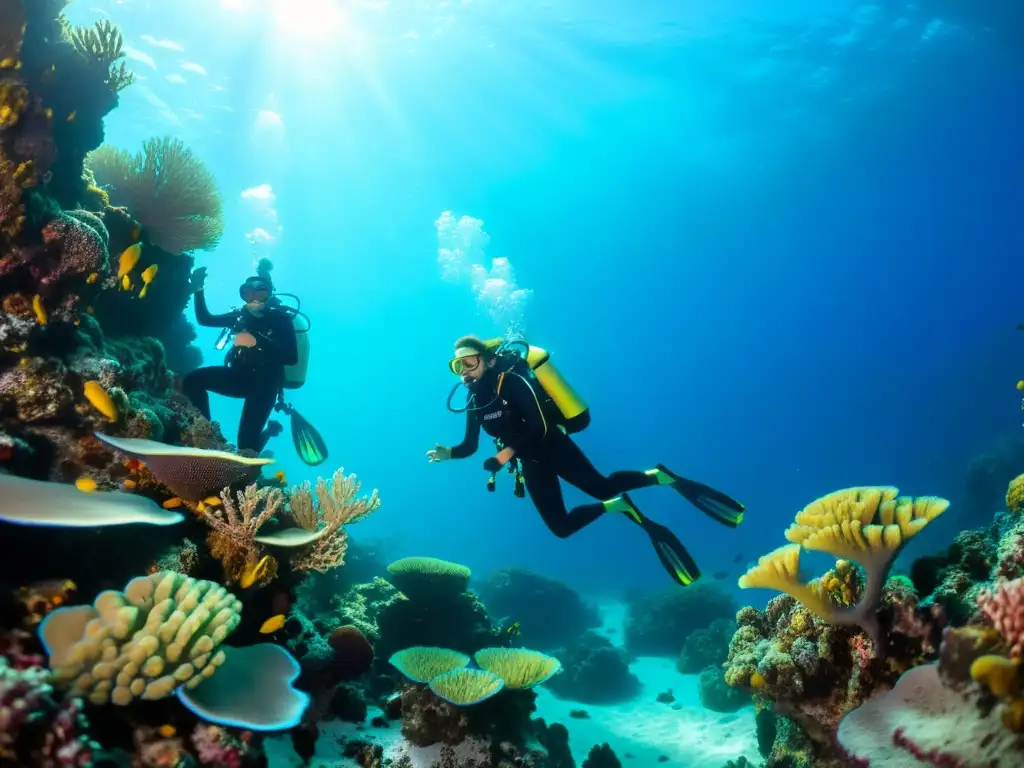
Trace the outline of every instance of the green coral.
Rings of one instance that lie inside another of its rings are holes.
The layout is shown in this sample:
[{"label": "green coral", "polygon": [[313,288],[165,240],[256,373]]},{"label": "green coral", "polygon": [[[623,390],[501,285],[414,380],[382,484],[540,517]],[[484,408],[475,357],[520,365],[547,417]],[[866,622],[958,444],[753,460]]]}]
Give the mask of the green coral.
[{"label": "green coral", "polygon": [[429,683],[437,677],[468,664],[470,660],[470,656],[449,649],[423,646],[415,646],[395,653],[390,658],[390,663],[404,675],[412,681],[420,683]]},{"label": "green coral", "polygon": [[501,678],[490,672],[478,669],[462,668],[449,671],[432,679],[429,685],[431,690],[435,695],[451,704],[458,706],[471,706],[490,698],[502,690],[505,684]]},{"label": "green coral", "polygon": [[529,689],[541,684],[562,670],[561,664],[557,659],[537,651],[525,649],[499,648],[487,648],[477,652],[474,657],[477,664],[481,669],[494,673],[503,680],[507,688],[515,690]]}]

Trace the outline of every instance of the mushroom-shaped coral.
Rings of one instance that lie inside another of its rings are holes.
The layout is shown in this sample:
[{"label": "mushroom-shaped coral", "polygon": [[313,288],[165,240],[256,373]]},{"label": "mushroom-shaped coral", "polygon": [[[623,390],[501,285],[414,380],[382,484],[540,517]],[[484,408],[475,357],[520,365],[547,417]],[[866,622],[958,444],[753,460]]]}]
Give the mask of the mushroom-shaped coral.
[{"label": "mushroom-shaped coral", "polygon": [[229,452],[169,445],[152,440],[114,437],[97,432],[96,437],[129,457],[141,460],[157,479],[175,495],[185,500],[197,502],[238,483],[251,482],[259,475],[262,466],[272,463],[272,459],[240,456]]},{"label": "mushroom-shaped coral", "polygon": [[1024,751],[1016,734],[1005,728],[1000,718],[978,708],[978,695],[944,685],[937,662],[913,668],[904,674],[892,690],[875,696],[845,717],[838,728],[838,740],[845,752],[859,765],[900,767],[926,765],[985,766],[989,768],[1015,768],[1024,763]]},{"label": "mushroom-shaped coral", "polygon": [[0,474],[0,520],[21,525],[67,527],[96,527],[140,523],[164,526],[182,522],[184,518],[180,513],[165,510],[148,498],[120,492],[104,492],[86,493],[69,484],[38,481],[11,475]]},{"label": "mushroom-shaped coral", "polygon": [[[876,615],[884,585],[895,558],[906,542],[947,509],[949,501],[935,497],[898,497],[898,489],[890,487],[855,487],[834,492],[814,501],[798,513],[785,535],[793,544],[782,547],[760,558],[759,563],[738,580],[741,588],[770,588],[791,595],[819,617],[836,624],[855,624],[861,626],[879,648],[882,641]],[[829,553],[838,558],[855,562],[864,569],[866,581],[859,604],[848,608],[837,604],[819,579],[803,584],[798,577],[801,548]]]},{"label": "mushroom-shaped coral", "polygon": [[466,666],[470,660],[469,656],[449,649],[421,646],[415,646],[398,652],[392,655],[389,661],[400,672],[412,681],[420,683],[428,683],[435,678],[452,670]]},{"label": "mushroom-shaped coral", "polygon": [[505,684],[501,677],[485,670],[466,668],[458,668],[433,678],[429,684],[431,691],[440,698],[457,706],[469,706],[480,703],[501,691]]},{"label": "mushroom-shaped coral", "polygon": [[391,563],[388,568],[392,583],[402,592],[413,599],[435,593],[456,594],[463,592],[467,588],[471,573],[470,569],[459,564],[431,557],[406,557]]},{"label": "mushroom-shaped coral", "polygon": [[487,648],[477,652],[473,658],[481,669],[494,673],[504,681],[505,687],[514,690],[529,689],[541,684],[561,671],[561,664],[557,659],[536,651],[525,649],[501,648]]},{"label": "mushroom-shaped coral", "polygon": [[218,647],[240,622],[241,603],[219,585],[168,571],[132,579],[123,592],[105,591],[96,596],[93,606],[76,606],[55,610],[41,623],[39,633],[49,656],[49,664],[58,682],[70,686],[71,695],[86,696],[94,705],[109,702],[124,706],[137,699],[158,699],[168,696],[183,684],[192,689],[215,672],[226,658]]},{"label": "mushroom-shaped coral", "polygon": [[284,730],[298,725],[310,702],[309,695],[295,689],[291,684],[300,674],[301,669],[297,661],[282,646],[265,643],[246,647],[228,649],[225,661],[215,676],[203,685],[191,689],[187,686],[178,690],[178,697],[185,706],[204,719],[222,725],[262,731]]}]

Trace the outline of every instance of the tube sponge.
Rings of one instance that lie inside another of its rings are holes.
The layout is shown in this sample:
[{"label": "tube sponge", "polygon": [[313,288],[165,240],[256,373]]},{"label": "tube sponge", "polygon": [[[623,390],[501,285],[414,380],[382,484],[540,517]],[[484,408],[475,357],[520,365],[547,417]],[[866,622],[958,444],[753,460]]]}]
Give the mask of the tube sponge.
[{"label": "tube sponge", "polygon": [[136,699],[159,699],[171,695],[181,684],[191,689],[212,675],[226,658],[218,647],[240,622],[241,603],[221,586],[209,581],[193,579],[172,571],[165,571],[131,580],[122,592],[104,591],[97,596],[92,606],[75,606],[53,610],[41,624],[39,632],[57,683],[69,686],[71,695],[87,697],[94,704],[128,705]]},{"label": "tube sponge", "polygon": [[486,700],[501,691],[505,684],[501,678],[490,672],[478,669],[461,668],[449,671],[432,679],[429,684],[431,691],[440,698],[457,706],[470,706]]},{"label": "tube sponge", "polygon": [[477,652],[474,657],[477,664],[480,668],[496,675],[502,679],[506,688],[516,690],[532,688],[548,680],[562,669],[560,662],[554,658],[533,650],[504,648],[487,648]]},{"label": "tube sponge", "polygon": [[404,675],[411,680],[418,683],[428,683],[436,677],[440,675],[461,667],[465,667],[470,661],[470,657],[459,652],[443,648],[420,646],[414,646],[395,653],[389,659],[390,663]]},{"label": "tube sponge", "polygon": [[[881,635],[875,615],[881,600],[882,590],[893,562],[904,544],[949,508],[949,501],[936,497],[899,497],[896,487],[854,487],[836,491],[816,500],[799,512],[785,534],[791,543],[761,558],[756,566],[738,580],[741,588],[760,587],[774,589],[791,595],[820,617],[835,624],[858,624],[865,630],[878,647],[881,643]],[[866,581],[860,603],[850,608],[837,607],[817,579],[804,585],[798,578],[800,549],[830,553],[837,558],[856,562],[865,570]]]}]

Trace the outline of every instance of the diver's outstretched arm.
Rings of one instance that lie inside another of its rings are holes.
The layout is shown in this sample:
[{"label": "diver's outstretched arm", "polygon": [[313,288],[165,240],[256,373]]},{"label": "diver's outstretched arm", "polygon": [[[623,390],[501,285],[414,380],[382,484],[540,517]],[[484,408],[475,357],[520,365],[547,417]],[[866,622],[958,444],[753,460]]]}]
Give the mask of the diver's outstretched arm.
[{"label": "diver's outstretched arm", "polygon": [[473,411],[467,411],[466,416],[466,428],[463,441],[459,445],[455,446],[450,449],[450,458],[455,459],[467,458],[475,453],[479,446],[479,437],[481,429],[480,420]]},{"label": "diver's outstretched arm", "polygon": [[201,326],[205,327],[228,328],[234,325],[238,316],[235,312],[219,314],[212,314],[209,310],[206,303],[204,290],[201,288],[194,293],[194,306],[197,323]]}]

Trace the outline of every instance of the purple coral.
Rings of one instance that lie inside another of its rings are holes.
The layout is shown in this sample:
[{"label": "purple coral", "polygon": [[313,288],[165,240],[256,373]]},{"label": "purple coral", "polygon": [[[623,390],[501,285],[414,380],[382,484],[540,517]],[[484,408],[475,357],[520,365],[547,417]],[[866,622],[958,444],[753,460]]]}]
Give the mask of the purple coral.
[{"label": "purple coral", "polygon": [[108,264],[108,254],[101,235],[92,228],[72,216],[61,214],[49,222],[42,230],[43,239],[50,257],[45,265],[41,264],[32,267],[36,277],[43,286],[51,286],[65,277],[85,278],[92,273],[106,271]]},{"label": "purple coral", "polygon": [[[6,657],[0,656],[0,762],[10,759],[18,760],[19,754],[28,751],[32,756],[32,764],[44,768],[56,768],[64,766],[86,766],[92,764],[94,746],[83,735],[86,725],[79,699],[70,699],[58,705],[52,697],[52,688],[47,682],[49,673],[39,665],[18,669],[11,666]],[[41,734],[41,739],[31,733]]]},{"label": "purple coral", "polygon": [[987,620],[1003,637],[1011,647],[1011,656],[1018,659],[1024,652],[1024,577],[998,584],[994,590],[984,592],[978,596],[978,607]]}]

